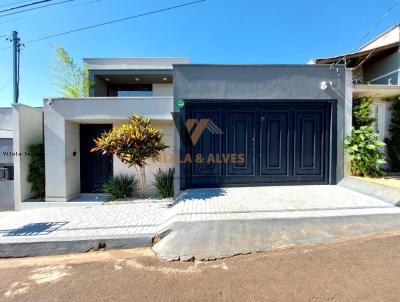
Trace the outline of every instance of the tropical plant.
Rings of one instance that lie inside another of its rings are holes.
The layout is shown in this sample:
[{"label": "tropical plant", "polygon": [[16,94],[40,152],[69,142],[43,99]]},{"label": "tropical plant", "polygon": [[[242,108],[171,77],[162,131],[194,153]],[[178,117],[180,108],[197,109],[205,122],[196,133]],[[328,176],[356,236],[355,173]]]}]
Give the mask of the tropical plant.
[{"label": "tropical plant", "polygon": [[54,47],[55,56],[54,54],[53,64],[51,67],[51,74],[55,80],[53,84],[62,90],[58,92],[64,96],[69,97],[85,97],[89,96],[89,91],[93,84],[89,80],[88,68],[85,64],[82,68],[77,66],[73,59],[69,54],[64,47],[58,45]]},{"label": "tropical plant", "polygon": [[29,161],[27,180],[29,184],[30,182],[31,187],[31,191],[37,194],[42,198],[44,197],[45,193],[45,165],[44,148],[44,144],[33,144],[28,147],[28,151],[30,158],[30,163]]},{"label": "tropical plant", "polygon": [[372,103],[373,101],[371,97],[363,96],[365,97],[361,97],[353,99],[353,126],[356,130],[363,126],[371,126],[372,124],[375,120],[373,117],[372,112]]},{"label": "tropical plant", "polygon": [[353,126],[351,136],[345,137],[344,146],[346,151],[350,157],[350,170],[352,175],[357,176],[378,176],[383,174],[381,164],[385,163],[384,155],[381,148],[386,144],[378,139],[378,134],[376,134],[371,126],[375,119],[372,116],[372,99],[369,97],[361,97],[353,100]]},{"label": "tropical plant", "polygon": [[121,174],[114,177],[103,184],[101,192],[109,195],[108,200],[126,199],[133,196],[137,193],[138,189],[138,182],[135,176],[126,174]]},{"label": "tropical plant", "polygon": [[160,169],[158,169],[157,173],[154,174],[154,180],[155,178],[154,184],[159,194],[164,198],[169,198],[174,196],[174,170],[170,168],[168,171],[163,171]]},{"label": "tropical plant", "polygon": [[352,135],[346,138],[344,143],[345,149],[350,156],[351,163],[350,164],[350,170],[352,175],[357,176],[378,176],[383,174],[381,164],[385,163],[384,155],[380,148],[386,144],[378,139],[378,134],[374,133],[373,129],[368,126],[362,126],[358,129],[352,128]]},{"label": "tropical plant", "polygon": [[386,145],[387,157],[388,161],[391,165],[392,170],[396,171],[400,171],[400,97],[397,97],[394,102],[390,109],[392,114],[389,129],[390,137],[385,139]]},{"label": "tropical plant", "polygon": [[140,190],[143,196],[146,188],[146,179],[145,170],[146,162],[149,158],[157,162],[160,158],[160,152],[169,147],[163,142],[163,135],[160,130],[152,126],[150,119],[138,115],[134,115],[129,118],[129,122],[122,125],[118,128],[114,128],[108,132],[103,133],[99,138],[94,139],[95,147],[91,149],[91,152],[101,152],[104,154],[111,154],[117,156],[122,162],[130,167],[135,165],[140,181]]}]

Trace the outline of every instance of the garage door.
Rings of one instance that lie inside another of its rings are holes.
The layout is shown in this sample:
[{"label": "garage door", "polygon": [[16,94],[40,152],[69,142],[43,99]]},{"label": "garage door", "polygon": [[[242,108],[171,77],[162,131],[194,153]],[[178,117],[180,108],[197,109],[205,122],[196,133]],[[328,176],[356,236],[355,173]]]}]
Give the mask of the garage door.
[{"label": "garage door", "polygon": [[[187,128],[191,137],[192,143],[188,145],[182,172],[186,175],[186,187],[211,187],[227,185],[278,184],[326,184],[332,181],[330,165],[334,165],[330,162],[331,148],[331,104],[327,102],[293,102],[277,103],[265,102],[238,104],[188,102],[186,108]],[[201,132],[200,138],[195,137]]]}]

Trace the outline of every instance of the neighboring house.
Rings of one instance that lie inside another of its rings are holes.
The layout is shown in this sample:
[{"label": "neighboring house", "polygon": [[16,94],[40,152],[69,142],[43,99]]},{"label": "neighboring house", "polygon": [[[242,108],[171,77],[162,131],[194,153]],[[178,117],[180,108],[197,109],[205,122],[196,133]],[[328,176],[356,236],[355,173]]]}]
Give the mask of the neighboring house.
[{"label": "neighboring house", "polygon": [[[102,133],[127,121],[129,116],[137,114],[147,117],[163,132],[168,148],[160,163],[149,162],[147,169],[147,181],[150,186],[156,169],[175,168],[175,193],[190,188],[255,185],[337,184],[347,172],[343,146],[344,137],[350,134],[351,124],[351,75],[342,64],[333,69],[326,65],[225,65],[189,64],[189,60],[184,58],[112,58],[108,59],[84,59],[89,69],[90,80],[95,84],[87,98],[44,98],[43,124],[40,120],[42,112],[26,106],[16,105],[36,116],[35,125],[21,126],[27,118],[20,115],[15,117],[14,124],[20,124],[19,129],[13,129],[20,146],[26,145],[26,138],[34,136],[36,141],[41,141],[40,133],[43,125],[46,168],[46,201],[69,201],[82,194],[98,192],[107,179],[120,173],[136,173],[135,169],[122,164],[117,158],[89,152],[93,145],[93,139]],[[30,196],[23,184],[27,165],[19,163],[15,175],[20,185],[15,192],[17,203]],[[25,135],[28,130],[35,135]]]},{"label": "neighboring house", "polygon": [[361,47],[359,51],[332,57],[315,59],[311,62],[318,64],[327,64],[331,65],[340,62],[353,71],[353,97],[368,96],[372,97],[373,101],[373,114],[376,119],[374,126],[376,133],[378,133],[381,140],[389,136],[388,129],[391,120],[390,108],[394,97],[400,96],[400,24],[396,24]]},{"label": "neighboring house", "polygon": [[7,108],[0,108],[0,180],[12,180],[13,178],[13,134],[12,127],[13,129],[12,120],[12,108],[11,107]]},{"label": "neighboring house", "polygon": [[11,107],[7,108],[0,108],[0,210],[13,210],[13,200],[14,202],[13,191],[14,166],[13,162],[14,158],[13,151],[13,134],[12,127],[13,129],[12,118],[12,108]]}]

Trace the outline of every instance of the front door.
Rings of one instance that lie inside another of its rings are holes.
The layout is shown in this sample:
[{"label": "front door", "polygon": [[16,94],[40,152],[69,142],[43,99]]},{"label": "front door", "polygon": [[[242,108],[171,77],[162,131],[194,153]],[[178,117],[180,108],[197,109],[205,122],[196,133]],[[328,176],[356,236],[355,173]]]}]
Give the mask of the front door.
[{"label": "front door", "polygon": [[106,155],[96,152],[89,152],[94,146],[93,139],[97,138],[104,132],[112,129],[112,124],[80,124],[80,166],[81,188],[81,193],[95,193],[100,192],[102,186],[106,181],[112,177],[113,165],[112,156]]}]

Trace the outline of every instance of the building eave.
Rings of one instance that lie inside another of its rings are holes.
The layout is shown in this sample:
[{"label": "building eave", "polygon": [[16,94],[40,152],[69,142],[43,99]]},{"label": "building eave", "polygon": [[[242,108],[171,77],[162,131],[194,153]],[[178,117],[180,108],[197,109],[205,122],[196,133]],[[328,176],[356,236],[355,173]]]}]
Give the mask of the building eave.
[{"label": "building eave", "polygon": [[373,50],[375,55],[379,54],[379,52],[393,48],[398,47],[399,47],[400,43],[400,42],[395,42],[397,43],[394,43],[382,46],[372,49],[362,51],[352,52],[332,57],[320,58],[313,59],[313,61],[317,64],[330,64],[338,61],[345,58],[350,59],[359,57],[359,58],[368,56]]}]

